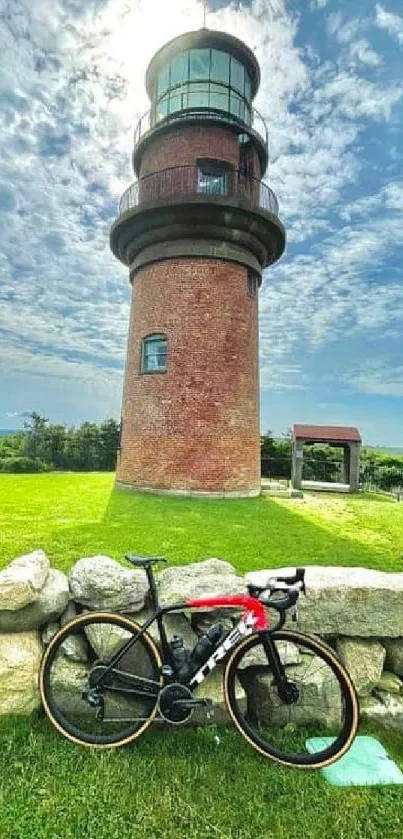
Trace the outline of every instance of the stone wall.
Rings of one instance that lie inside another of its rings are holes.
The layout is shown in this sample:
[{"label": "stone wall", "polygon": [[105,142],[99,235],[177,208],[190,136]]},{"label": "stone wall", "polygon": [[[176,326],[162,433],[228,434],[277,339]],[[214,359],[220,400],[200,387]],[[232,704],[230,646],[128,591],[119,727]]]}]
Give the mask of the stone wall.
[{"label": "stone wall", "polygon": [[[81,559],[74,566],[69,576],[52,569],[44,552],[39,550],[15,560],[0,574],[0,714],[28,714],[40,705],[37,679],[42,653],[53,634],[80,610],[99,609],[123,612],[142,622],[148,615],[146,576],[143,571],[126,568],[108,557],[99,556]],[[299,598],[299,630],[323,637],[336,651],[345,664],[357,688],[363,717],[370,718],[398,731],[403,729],[403,573],[388,573],[359,568],[319,567],[309,566],[306,572],[307,595]],[[261,582],[280,573],[279,569],[254,572],[242,578],[229,563],[218,559],[211,559],[182,567],[169,567],[156,574],[161,605],[196,597],[246,593],[246,581]],[[199,635],[218,619],[228,631],[237,619],[229,610],[167,615],[166,624],[169,635],[179,634],[184,637],[186,646],[192,647]],[[199,695],[211,696],[216,702],[215,722],[227,721],[221,686],[221,667],[201,686]],[[155,629],[151,626],[150,633],[158,640]],[[293,573],[293,569],[281,569],[284,573]]]}]

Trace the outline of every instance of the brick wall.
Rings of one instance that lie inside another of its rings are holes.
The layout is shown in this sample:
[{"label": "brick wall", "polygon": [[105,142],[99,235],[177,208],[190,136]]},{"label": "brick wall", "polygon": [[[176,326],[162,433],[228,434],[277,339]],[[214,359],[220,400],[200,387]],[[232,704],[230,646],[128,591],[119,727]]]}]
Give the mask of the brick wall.
[{"label": "brick wall", "polygon": [[[117,480],[135,486],[215,492],[232,491],[247,492],[260,489],[258,354],[258,300],[247,296],[247,271],[243,266],[212,259],[181,258],[155,263],[139,271],[134,280],[124,395],[122,446]],[[168,340],[167,373],[140,374],[141,339],[152,332],[166,333]]]},{"label": "brick wall", "polygon": [[[223,160],[237,168],[239,164],[239,146],[237,134],[230,129],[217,125],[187,125],[182,122],[177,127],[150,140],[142,158],[140,170],[140,178],[151,173],[175,166],[194,166],[199,158],[216,159]],[[260,165],[257,153],[253,149],[252,158],[253,175],[260,179]]]}]

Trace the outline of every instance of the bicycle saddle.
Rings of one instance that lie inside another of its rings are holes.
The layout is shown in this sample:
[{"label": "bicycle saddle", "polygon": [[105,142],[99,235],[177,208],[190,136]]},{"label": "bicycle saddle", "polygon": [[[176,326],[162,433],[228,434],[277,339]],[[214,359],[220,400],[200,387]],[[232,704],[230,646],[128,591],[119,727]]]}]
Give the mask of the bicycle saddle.
[{"label": "bicycle saddle", "polygon": [[148,567],[153,564],[162,562],[166,564],[167,560],[161,556],[151,557],[153,556],[141,556],[128,553],[124,556],[130,563],[137,567]]}]

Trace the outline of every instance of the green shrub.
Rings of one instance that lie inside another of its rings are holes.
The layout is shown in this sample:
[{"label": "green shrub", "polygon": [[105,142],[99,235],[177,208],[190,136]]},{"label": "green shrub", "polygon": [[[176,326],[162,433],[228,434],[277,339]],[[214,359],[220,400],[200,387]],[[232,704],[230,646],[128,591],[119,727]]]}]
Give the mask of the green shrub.
[{"label": "green shrub", "polygon": [[49,471],[51,467],[41,460],[27,457],[17,456],[13,457],[10,457],[0,461],[0,471],[11,473],[36,473]]}]

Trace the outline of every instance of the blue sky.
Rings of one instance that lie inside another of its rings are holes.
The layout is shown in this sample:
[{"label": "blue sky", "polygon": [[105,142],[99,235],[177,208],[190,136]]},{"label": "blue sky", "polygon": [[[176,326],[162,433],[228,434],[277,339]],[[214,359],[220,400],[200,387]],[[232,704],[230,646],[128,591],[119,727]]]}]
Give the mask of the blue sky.
[{"label": "blue sky", "polygon": [[[277,194],[288,237],[286,253],[276,266],[266,271],[260,297],[261,425],[279,434],[294,422],[358,424],[366,443],[403,446],[403,287],[402,278],[403,142],[403,9],[400,0],[355,0],[258,0],[229,3],[210,1],[207,25],[240,36],[255,52],[262,68],[262,84],[255,103],[269,123],[271,162],[265,179]],[[148,105],[143,83],[145,69],[154,52],[168,39],[203,24],[202,3],[191,0],[93,0],[0,0],[0,41],[2,56],[0,91],[0,427],[20,428],[24,411],[38,410],[56,422],[71,423],[119,416],[129,310],[129,286],[126,271],[109,252],[108,229],[115,216],[119,195],[133,179],[130,163],[133,127]]]}]

